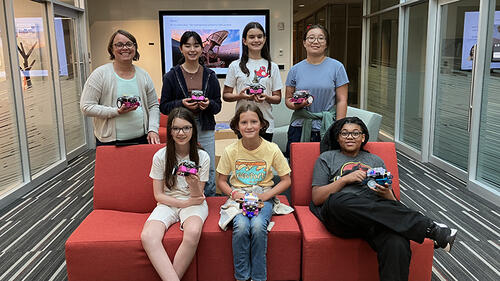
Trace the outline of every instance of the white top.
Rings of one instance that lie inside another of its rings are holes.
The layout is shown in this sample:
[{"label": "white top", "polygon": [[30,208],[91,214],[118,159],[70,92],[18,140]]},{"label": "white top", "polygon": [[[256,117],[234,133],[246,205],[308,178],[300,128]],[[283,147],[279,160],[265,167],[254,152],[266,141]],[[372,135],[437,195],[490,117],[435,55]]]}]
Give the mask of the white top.
[{"label": "white top", "polygon": [[[271,96],[273,91],[280,90],[283,86],[280,75],[278,65],[271,61],[271,75],[269,75],[268,69],[268,61],[265,59],[254,60],[249,58],[249,59],[246,65],[251,75],[248,76],[242,72],[239,66],[240,60],[233,61],[230,65],[224,84],[229,87],[235,88],[237,93],[241,92],[245,88],[250,84],[255,76],[260,81],[258,82],[266,88],[264,94]],[[258,103],[253,101],[243,100],[237,100],[236,108],[248,103],[254,103],[262,112],[264,117],[269,123],[269,127],[266,132],[269,133],[273,133],[274,127],[274,118],[272,114],[272,106],[267,102]]]},{"label": "white top", "polygon": [[[157,151],[154,156],[151,170],[149,176],[153,179],[160,180],[164,180],[166,147],[164,147]],[[164,188],[165,194],[172,197],[185,199],[190,197],[190,193],[184,176],[177,175],[176,184],[172,189],[169,189],[165,186]],[[209,177],[210,159],[208,154],[205,150],[198,149],[199,159],[199,166],[198,175],[201,182],[207,182]],[[183,160],[189,160],[189,154],[185,157],[179,157],[177,154],[177,163]]]}]

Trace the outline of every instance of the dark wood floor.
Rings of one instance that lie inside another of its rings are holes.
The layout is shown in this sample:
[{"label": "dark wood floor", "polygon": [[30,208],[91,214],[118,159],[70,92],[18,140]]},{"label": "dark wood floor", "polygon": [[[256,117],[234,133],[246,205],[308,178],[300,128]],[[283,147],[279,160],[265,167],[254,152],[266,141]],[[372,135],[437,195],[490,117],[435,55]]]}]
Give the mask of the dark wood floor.
[{"label": "dark wood floor", "polygon": [[[71,233],[92,210],[92,199],[95,151],[89,151],[72,161],[66,170],[0,211],[0,280],[67,280],[64,252],[64,243]],[[457,240],[451,253],[438,250],[435,253],[432,280],[474,280],[478,281],[491,280],[500,280],[500,208],[466,190],[464,182],[430,164],[422,164],[399,152],[398,157],[401,182],[401,199],[404,204],[436,220],[459,229]]]}]

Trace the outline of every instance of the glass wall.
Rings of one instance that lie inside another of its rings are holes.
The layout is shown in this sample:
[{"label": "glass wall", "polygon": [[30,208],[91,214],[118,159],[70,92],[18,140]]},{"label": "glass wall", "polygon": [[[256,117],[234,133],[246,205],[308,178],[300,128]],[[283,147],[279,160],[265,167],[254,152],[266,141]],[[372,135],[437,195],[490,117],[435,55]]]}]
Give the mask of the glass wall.
[{"label": "glass wall", "polygon": [[45,12],[44,4],[27,0],[15,0],[14,5],[14,10],[19,63],[23,82],[23,95],[28,142],[29,157],[31,169],[31,176],[48,167],[62,158],[59,147],[58,125],[56,116],[53,79],[48,40],[48,29],[43,16]]},{"label": "glass wall", "polygon": [[85,144],[85,140],[84,119],[79,107],[81,89],[80,82],[80,73],[77,48],[76,42],[78,42],[75,32],[75,19],[58,15],[55,16],[54,21],[57,45],[59,68],[59,79],[62,98],[64,126],[66,150],[69,153]]},{"label": "glass wall", "polygon": [[[479,181],[496,188],[500,191],[500,174],[498,166],[498,159],[500,159],[500,150],[498,146],[500,142],[500,69],[496,68],[491,68],[490,62],[485,64],[481,114],[478,157],[477,178]],[[488,41],[489,46],[486,53],[491,53],[492,62],[500,63],[500,0],[496,0],[496,4],[494,24],[491,28],[491,36]]]},{"label": "glass wall", "polygon": [[367,100],[367,110],[381,114],[382,118],[381,130],[390,136],[394,136],[395,101],[396,91],[396,80],[398,31],[399,9],[394,9],[385,13],[378,15],[369,18],[370,25],[369,52],[367,75],[367,90],[366,94]]},{"label": "glass wall", "polygon": [[3,1],[0,1],[0,90],[0,195],[6,192],[23,181],[22,174],[22,167],[19,144],[17,123],[15,111],[15,102],[13,93],[11,72],[9,58],[8,47],[5,24]]},{"label": "glass wall", "polygon": [[[470,43],[466,38],[477,38],[477,28],[468,30],[464,34],[464,25],[466,20],[474,21],[474,17],[470,17],[471,12],[479,12],[479,2],[475,0],[462,0],[464,1],[453,2],[442,6],[440,17],[440,28],[438,38],[439,50],[437,64],[436,93],[433,144],[433,155],[467,172],[468,165],[469,145],[470,135],[468,131],[469,103],[471,93],[472,71],[472,57],[470,52],[472,45],[464,46],[462,42]],[[475,24],[477,27],[478,17],[475,17]]]},{"label": "glass wall", "polygon": [[419,150],[421,149],[422,137],[423,105],[425,82],[425,69],[427,34],[428,10],[428,3],[427,2],[412,6],[407,8],[408,26],[406,27],[407,39],[404,49],[405,56],[404,60],[403,81],[403,87],[401,97],[401,104],[399,140]]}]

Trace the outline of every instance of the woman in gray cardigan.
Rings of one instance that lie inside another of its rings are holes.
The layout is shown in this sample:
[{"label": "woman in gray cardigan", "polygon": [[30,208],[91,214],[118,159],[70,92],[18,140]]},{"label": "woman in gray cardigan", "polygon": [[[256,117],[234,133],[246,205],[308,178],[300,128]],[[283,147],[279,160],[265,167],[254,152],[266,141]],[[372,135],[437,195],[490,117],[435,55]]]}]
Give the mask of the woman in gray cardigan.
[{"label": "woman in gray cardigan", "polygon": [[102,145],[114,145],[145,144],[149,143],[156,144],[160,142],[158,133],[159,123],[159,109],[158,100],[152,80],[146,71],[136,66],[132,62],[139,59],[139,54],[137,50],[137,42],[134,36],[125,30],[118,30],[111,36],[108,46],[108,52],[113,62],[103,65],[94,70],[87,80],[85,84],[81,99],[80,106],[84,115],[93,117],[94,131],[97,146]]}]

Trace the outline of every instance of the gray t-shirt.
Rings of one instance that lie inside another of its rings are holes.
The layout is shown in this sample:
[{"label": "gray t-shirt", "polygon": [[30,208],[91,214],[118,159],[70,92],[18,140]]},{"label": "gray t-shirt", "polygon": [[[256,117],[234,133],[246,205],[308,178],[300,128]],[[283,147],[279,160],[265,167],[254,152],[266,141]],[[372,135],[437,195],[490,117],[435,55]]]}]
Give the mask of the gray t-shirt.
[{"label": "gray t-shirt", "polygon": [[[317,186],[323,186],[335,181],[336,177],[343,176],[359,169],[366,170],[377,167],[385,167],[383,160],[378,156],[361,150],[356,157],[352,157],[344,155],[338,150],[330,150],[322,153],[316,161],[313,172],[312,187]],[[369,189],[366,184],[356,183],[344,187],[338,192],[354,193],[358,194],[369,191]],[[316,206],[311,201],[310,206],[311,210],[319,219],[323,221],[321,217],[321,205]]]}]

